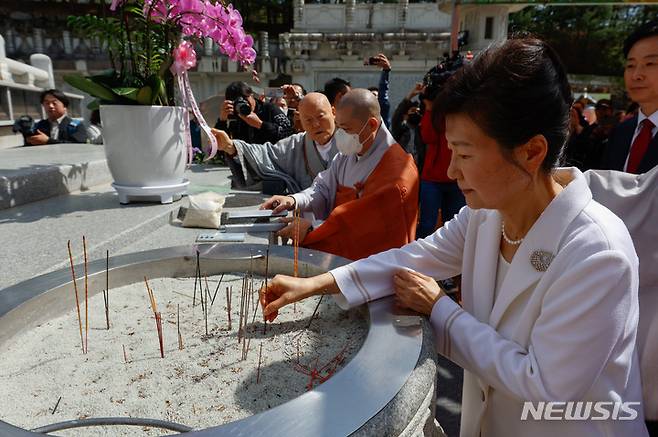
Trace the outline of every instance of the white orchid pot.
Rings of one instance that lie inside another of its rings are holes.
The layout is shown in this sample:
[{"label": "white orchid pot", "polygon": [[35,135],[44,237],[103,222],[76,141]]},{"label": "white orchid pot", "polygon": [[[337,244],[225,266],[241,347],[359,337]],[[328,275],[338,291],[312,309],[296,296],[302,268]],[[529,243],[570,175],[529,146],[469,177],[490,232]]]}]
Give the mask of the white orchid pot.
[{"label": "white orchid pot", "polygon": [[187,111],[181,107],[124,105],[107,105],[100,107],[105,151],[108,166],[114,180],[113,186],[119,193],[121,203],[127,203],[135,198],[159,197],[161,202],[168,203],[179,198],[186,193],[188,183],[184,178],[187,154],[186,136],[188,135],[188,124]]}]

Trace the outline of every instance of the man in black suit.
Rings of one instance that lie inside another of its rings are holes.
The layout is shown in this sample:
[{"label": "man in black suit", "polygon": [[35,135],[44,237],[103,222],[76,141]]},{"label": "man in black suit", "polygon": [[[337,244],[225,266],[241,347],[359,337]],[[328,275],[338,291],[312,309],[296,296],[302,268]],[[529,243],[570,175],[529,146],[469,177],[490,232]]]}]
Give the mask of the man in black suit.
[{"label": "man in black suit", "polygon": [[624,44],[624,53],[627,59],[624,74],[625,85],[630,99],[639,104],[640,108],[636,116],[620,124],[611,135],[606,153],[602,161],[602,168],[624,171],[637,174],[645,173],[658,164],[658,91],[658,21],[654,21],[640,27],[628,37]]},{"label": "man in black suit", "polygon": [[26,145],[30,145],[35,146],[40,145],[60,143],[85,143],[88,139],[87,131],[83,124],[78,120],[74,120],[68,116],[67,111],[69,100],[66,95],[59,90],[55,89],[51,89],[42,92],[40,97],[41,103],[46,113],[47,118],[38,122],[35,127],[35,134],[30,136],[26,137]]}]

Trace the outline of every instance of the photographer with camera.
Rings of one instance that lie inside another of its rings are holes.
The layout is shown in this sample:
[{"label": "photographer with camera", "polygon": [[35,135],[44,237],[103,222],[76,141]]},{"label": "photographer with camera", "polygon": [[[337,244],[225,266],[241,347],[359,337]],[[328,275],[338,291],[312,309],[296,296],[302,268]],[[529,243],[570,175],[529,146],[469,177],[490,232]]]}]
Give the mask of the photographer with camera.
[{"label": "photographer with camera", "polygon": [[377,55],[369,58],[364,61],[364,65],[378,66],[382,69],[378,86],[378,88],[373,87],[367,88],[370,90],[377,96],[380,107],[381,115],[386,127],[390,127],[390,112],[389,89],[389,77],[391,69],[391,64],[387,57],[382,52]]},{"label": "photographer with camera", "polygon": [[[424,238],[433,233],[436,228],[438,217],[438,211],[441,210],[442,222],[445,223],[453,218],[465,204],[465,199],[456,182],[448,176],[447,170],[450,163],[452,154],[445,135],[445,119],[433,126],[432,122],[433,117],[432,112],[433,103],[446,81],[464,64],[460,54],[455,54],[451,57],[447,57],[440,63],[429,71],[423,79],[424,88],[419,97],[423,105],[424,109],[420,123],[420,133],[422,141],[426,144],[426,150],[423,167],[421,174],[420,197],[420,220],[417,232],[417,238]],[[437,131],[434,126],[442,127]]]},{"label": "photographer with camera", "polygon": [[247,142],[256,143],[275,142],[292,134],[292,127],[286,115],[277,107],[269,102],[262,102],[256,99],[252,90],[245,82],[233,82],[225,90],[225,100],[221,109],[219,119],[215,128],[227,131],[232,138],[239,139]]},{"label": "photographer with camera", "polygon": [[424,91],[424,84],[419,81],[404,99],[400,102],[393,115],[391,123],[391,132],[393,136],[406,152],[412,155],[419,171],[422,172],[426,147],[421,138],[420,129],[420,123],[422,116],[420,104],[418,101],[412,100]]},{"label": "photographer with camera", "polygon": [[[262,144],[267,143],[274,143],[293,134],[292,127],[287,115],[282,112],[280,108],[269,102],[261,102],[255,98],[253,91],[245,82],[232,82],[225,90],[225,100],[221,109],[219,119],[214,128],[227,132],[232,139],[238,139],[250,143]],[[246,181],[240,163],[234,158],[227,157],[227,162],[234,176],[233,182],[236,187],[244,188]]]},{"label": "photographer with camera", "polygon": [[280,87],[282,91],[288,107],[287,111],[287,115],[293,127],[295,133],[303,132],[304,130],[301,123],[298,110],[298,107],[301,101],[307,93],[303,86],[297,82],[292,84],[287,84]]},{"label": "photographer with camera", "polygon": [[88,134],[85,127],[79,120],[75,120],[68,116],[67,111],[69,104],[69,99],[64,93],[56,89],[50,89],[42,92],[40,96],[40,101],[45,111],[47,118],[39,121],[33,126],[30,125],[31,117],[22,117],[16,122],[14,130],[22,132],[25,142],[24,146],[35,146],[60,143],[84,143],[88,142]]}]

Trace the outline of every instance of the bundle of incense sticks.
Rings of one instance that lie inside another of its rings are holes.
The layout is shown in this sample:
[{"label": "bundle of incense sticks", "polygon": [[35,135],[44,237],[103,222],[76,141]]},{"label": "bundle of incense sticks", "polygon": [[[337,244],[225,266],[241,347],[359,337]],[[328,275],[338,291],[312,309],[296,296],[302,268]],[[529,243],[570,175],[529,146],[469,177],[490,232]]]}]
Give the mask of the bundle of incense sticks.
[{"label": "bundle of incense sticks", "polygon": [[79,329],[82,349],[83,353],[85,352],[84,337],[83,338],[81,317],[77,284],[72,256],[71,241],[69,240],[67,244],[68,248],[70,263],[72,275],[72,279],[74,287],[76,303],[77,313],[79,325]]},{"label": "bundle of incense sticks", "polygon": [[144,279],[149,297],[153,313],[155,318],[157,331],[158,334],[159,344],[161,354],[161,358],[164,358],[163,334],[162,327],[161,314],[157,311],[157,307],[155,297],[148,283],[147,277],[144,277]]}]

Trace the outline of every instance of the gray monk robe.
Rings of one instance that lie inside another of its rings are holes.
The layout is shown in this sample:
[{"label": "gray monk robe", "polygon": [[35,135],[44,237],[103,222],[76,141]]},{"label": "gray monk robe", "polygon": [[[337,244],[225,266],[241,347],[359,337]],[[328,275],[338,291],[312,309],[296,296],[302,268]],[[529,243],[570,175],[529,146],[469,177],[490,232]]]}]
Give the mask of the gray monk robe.
[{"label": "gray monk robe", "polygon": [[248,189],[260,190],[264,179],[280,179],[286,184],[288,193],[294,193],[304,190],[311,185],[317,174],[327,169],[330,163],[338,152],[333,137],[326,153],[326,159],[322,156],[315,144],[306,133],[302,132],[283,139],[274,144],[270,143],[260,144],[250,144],[240,140],[232,140],[237,152],[237,159],[239,165],[230,166],[234,177]]}]

